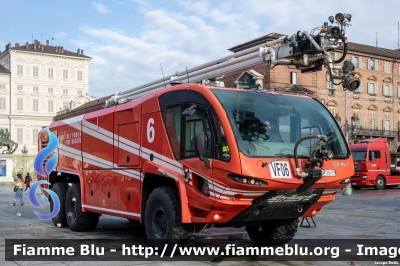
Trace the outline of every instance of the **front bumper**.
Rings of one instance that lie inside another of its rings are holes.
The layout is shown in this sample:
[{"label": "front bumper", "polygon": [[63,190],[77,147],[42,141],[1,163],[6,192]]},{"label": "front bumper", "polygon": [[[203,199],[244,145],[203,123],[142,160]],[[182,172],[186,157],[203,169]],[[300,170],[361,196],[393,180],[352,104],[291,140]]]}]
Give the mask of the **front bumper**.
[{"label": "front bumper", "polygon": [[237,222],[254,221],[275,219],[296,218],[301,217],[307,210],[310,206],[317,202],[323,193],[324,189],[309,189],[302,192],[282,190],[276,190],[268,192],[253,200],[252,205],[232,218],[229,222]]}]

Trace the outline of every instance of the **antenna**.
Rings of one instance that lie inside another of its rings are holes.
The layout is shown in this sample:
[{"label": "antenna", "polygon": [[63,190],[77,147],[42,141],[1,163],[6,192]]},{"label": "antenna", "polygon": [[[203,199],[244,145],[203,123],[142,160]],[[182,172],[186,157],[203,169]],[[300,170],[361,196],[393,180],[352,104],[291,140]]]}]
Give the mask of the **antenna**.
[{"label": "antenna", "polygon": [[378,47],[378,36],[376,31],[376,47]]},{"label": "antenna", "polygon": [[186,66],[187,77],[188,81],[189,84],[189,79],[188,70]]},{"label": "antenna", "polygon": [[162,66],[160,62],[160,65],[162,73],[164,85],[164,88],[166,88],[165,79],[163,72]]},{"label": "antenna", "polygon": [[400,24],[398,21],[398,49],[400,49],[400,38],[399,34],[400,28]]}]

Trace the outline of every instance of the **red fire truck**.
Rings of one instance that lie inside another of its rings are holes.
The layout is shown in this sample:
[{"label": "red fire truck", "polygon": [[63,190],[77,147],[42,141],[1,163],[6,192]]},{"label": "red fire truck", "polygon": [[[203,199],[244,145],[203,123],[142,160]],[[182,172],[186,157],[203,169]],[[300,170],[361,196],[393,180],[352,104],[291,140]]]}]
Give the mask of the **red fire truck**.
[{"label": "red fire truck", "polygon": [[[55,122],[39,133],[39,151],[48,145],[48,129],[58,137],[58,162],[53,172],[38,178],[48,180],[61,201],[61,210],[53,220],[54,224],[60,223],[74,231],[92,230],[96,228],[100,214],[114,215],[143,223],[150,243],[160,245],[170,240],[175,242],[198,235],[211,226],[228,227],[245,227],[251,239],[256,243],[265,245],[286,243],[292,239],[297,230],[299,217],[315,216],[323,206],[334,200],[335,192],[349,183],[354,169],[350,150],[335,119],[320,101],[303,95],[280,93],[256,87],[247,89],[223,88],[213,77],[240,72],[258,65],[292,65],[304,71],[316,71],[325,66],[332,81],[339,80],[345,89],[352,91],[358,88],[360,82],[354,75],[354,66],[346,60],[342,68],[334,65],[344,60],[347,50],[347,39],[344,29],[352,16],[337,14],[331,25],[327,25],[315,36],[303,31],[268,42],[261,47],[251,48],[211,62],[115,95],[107,101],[104,109]],[[344,44],[344,55],[335,62],[329,52],[338,48]],[[190,79],[191,83],[169,86],[164,85],[168,79],[172,85],[179,80]]]},{"label": "red fire truck", "polygon": [[390,187],[394,187],[400,184],[400,153],[390,152],[387,138],[374,138],[372,139],[364,140],[356,144],[349,145],[353,156],[355,170],[355,174],[351,178],[352,186],[356,191],[364,187],[374,187],[378,190]]}]

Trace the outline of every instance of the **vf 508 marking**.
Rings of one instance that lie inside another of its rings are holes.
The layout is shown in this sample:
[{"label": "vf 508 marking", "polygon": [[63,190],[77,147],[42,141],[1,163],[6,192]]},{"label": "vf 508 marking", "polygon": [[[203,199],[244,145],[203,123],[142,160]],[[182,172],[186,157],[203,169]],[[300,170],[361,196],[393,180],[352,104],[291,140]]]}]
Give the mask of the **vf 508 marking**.
[{"label": "vf 508 marking", "polygon": [[273,163],[269,163],[269,166],[272,178],[292,178],[288,162],[271,162]]}]

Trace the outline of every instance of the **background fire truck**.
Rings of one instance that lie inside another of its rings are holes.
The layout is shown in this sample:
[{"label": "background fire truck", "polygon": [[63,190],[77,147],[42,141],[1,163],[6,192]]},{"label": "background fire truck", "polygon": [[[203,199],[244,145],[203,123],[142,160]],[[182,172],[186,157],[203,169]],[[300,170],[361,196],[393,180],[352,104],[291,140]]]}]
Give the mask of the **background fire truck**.
[{"label": "background fire truck", "polygon": [[395,153],[390,151],[387,138],[375,138],[361,141],[360,143],[350,145],[354,162],[355,174],[351,177],[352,187],[357,190],[361,189],[363,187],[374,187],[378,190],[393,187],[400,185],[400,152]]},{"label": "background fire truck", "polygon": [[[177,242],[200,235],[212,226],[227,227],[245,227],[250,237],[255,243],[265,245],[286,243],[293,238],[297,230],[299,216],[315,216],[324,205],[332,201],[337,190],[349,183],[354,169],[350,150],[336,121],[324,105],[315,99],[297,94],[276,93],[256,86],[247,90],[216,87],[222,85],[214,79],[220,75],[244,71],[260,65],[292,65],[304,72],[321,70],[324,65],[332,82],[341,82],[343,88],[353,92],[360,85],[351,62],[346,60],[342,67],[334,65],[344,60],[347,52],[347,40],[345,29],[352,16],[339,13],[329,19],[332,24],[324,23],[317,36],[302,31],[271,41],[260,47],[251,48],[114,95],[106,103],[105,109],[55,122],[39,133],[39,151],[49,144],[49,130],[58,137],[58,162],[54,171],[38,178],[48,180],[61,201],[61,210],[53,220],[54,224],[60,223],[74,231],[94,230],[101,214],[113,215],[144,223],[147,237],[152,245],[162,245],[168,241]],[[335,61],[329,54],[341,45],[345,46],[343,56]],[[183,80],[191,81],[186,84],[174,85]],[[172,86],[166,87],[167,79]]]}]

